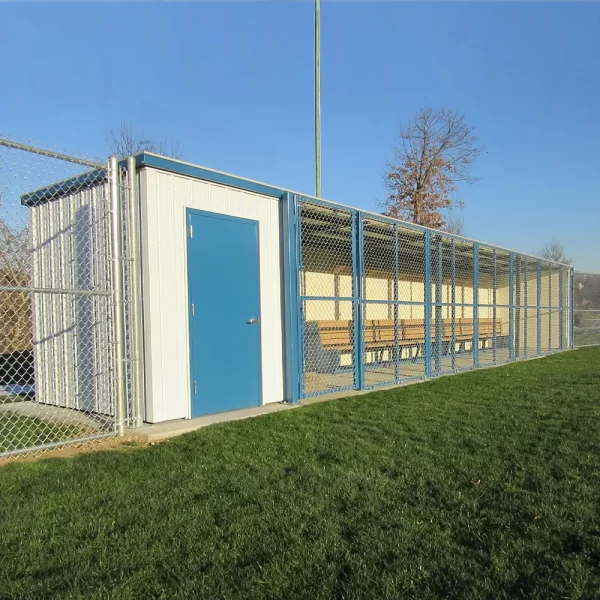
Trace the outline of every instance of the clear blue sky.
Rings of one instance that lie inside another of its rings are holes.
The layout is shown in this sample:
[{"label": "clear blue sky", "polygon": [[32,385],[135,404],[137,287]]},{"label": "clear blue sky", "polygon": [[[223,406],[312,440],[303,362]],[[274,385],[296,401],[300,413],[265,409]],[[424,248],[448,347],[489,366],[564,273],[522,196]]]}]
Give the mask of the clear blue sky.
[{"label": "clear blue sky", "polygon": [[[424,106],[460,109],[488,149],[473,168],[481,182],[461,189],[458,195],[467,204],[463,212],[468,236],[531,253],[552,237],[562,241],[578,269],[600,271],[600,3],[352,3],[324,2],[322,6],[322,74],[323,196],[333,200],[375,211],[384,193],[381,177],[397,136],[397,125]],[[177,140],[187,161],[309,193],[314,192],[313,109],[313,4],[282,2],[214,3],[0,4],[3,57],[0,84],[0,129],[8,134],[93,155],[107,154],[106,133],[125,119],[151,137]]]}]

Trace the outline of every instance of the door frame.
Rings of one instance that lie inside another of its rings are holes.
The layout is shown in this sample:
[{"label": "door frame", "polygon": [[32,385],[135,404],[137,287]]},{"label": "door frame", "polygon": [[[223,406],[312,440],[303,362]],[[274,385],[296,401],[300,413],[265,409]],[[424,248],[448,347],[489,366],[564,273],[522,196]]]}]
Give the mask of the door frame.
[{"label": "door frame", "polygon": [[[189,418],[199,418],[207,415],[193,416],[194,384],[194,348],[192,332],[192,322],[194,318],[192,314],[192,298],[190,282],[191,276],[191,266],[189,260],[190,253],[189,249],[192,238],[190,234],[191,216],[195,215],[232,221],[255,223],[257,230],[257,241],[258,303],[257,316],[259,320],[258,343],[258,361],[259,365],[258,382],[258,388],[259,402],[255,406],[263,406],[263,371],[262,348],[262,300],[260,240],[260,221],[256,219],[234,216],[205,210],[186,207],[185,211],[186,261],[186,280],[188,307],[187,315],[188,321],[188,349],[189,371]],[[198,385],[200,390],[200,381]]]}]

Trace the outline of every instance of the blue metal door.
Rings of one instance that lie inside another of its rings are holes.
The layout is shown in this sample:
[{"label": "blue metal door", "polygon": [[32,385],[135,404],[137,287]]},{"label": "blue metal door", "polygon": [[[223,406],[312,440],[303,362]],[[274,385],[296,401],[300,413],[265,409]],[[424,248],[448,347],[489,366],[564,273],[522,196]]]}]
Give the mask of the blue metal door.
[{"label": "blue metal door", "polygon": [[188,281],[190,308],[191,415],[196,416],[259,405],[261,401],[260,309],[258,221],[232,217],[188,209]]}]

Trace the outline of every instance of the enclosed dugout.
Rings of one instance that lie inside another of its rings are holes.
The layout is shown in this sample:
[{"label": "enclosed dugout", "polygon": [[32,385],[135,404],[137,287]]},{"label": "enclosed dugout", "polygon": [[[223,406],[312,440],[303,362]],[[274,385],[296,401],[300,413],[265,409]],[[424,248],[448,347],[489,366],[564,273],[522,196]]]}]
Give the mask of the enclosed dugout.
[{"label": "enclosed dugout", "polygon": [[[572,270],[567,266],[298,194],[279,188],[144,152],[136,157],[139,223],[129,223],[140,231],[139,268],[125,269],[126,285],[132,287],[139,277],[142,292],[141,319],[143,326],[143,421],[158,422],[283,401],[296,402],[305,397],[347,390],[371,388],[548,354],[572,346]],[[101,263],[89,272],[77,271],[78,254],[94,246],[101,256],[108,235],[98,203],[106,194],[106,181],[99,177],[74,194],[38,194],[31,208],[34,280],[47,286],[67,276],[74,287],[88,288],[99,282],[109,291],[111,275]],[[56,385],[65,369],[64,356],[74,369],[98,368],[107,357],[93,335],[110,303],[83,295],[82,306],[35,305],[34,349],[37,401],[108,413],[111,407],[103,405],[102,377],[84,394],[66,380],[57,393]],[[58,310],[62,319],[44,317]]]}]

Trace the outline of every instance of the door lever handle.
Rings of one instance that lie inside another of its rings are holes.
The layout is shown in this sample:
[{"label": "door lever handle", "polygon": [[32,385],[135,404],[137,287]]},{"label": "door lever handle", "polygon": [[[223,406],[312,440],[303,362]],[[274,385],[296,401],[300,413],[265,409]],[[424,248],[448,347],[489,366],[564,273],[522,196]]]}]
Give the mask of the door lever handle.
[{"label": "door lever handle", "polygon": [[246,321],[246,324],[252,325],[256,325],[259,323],[259,319],[255,317],[253,317]]}]

